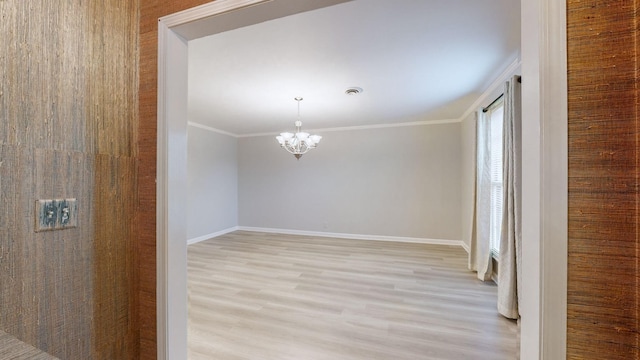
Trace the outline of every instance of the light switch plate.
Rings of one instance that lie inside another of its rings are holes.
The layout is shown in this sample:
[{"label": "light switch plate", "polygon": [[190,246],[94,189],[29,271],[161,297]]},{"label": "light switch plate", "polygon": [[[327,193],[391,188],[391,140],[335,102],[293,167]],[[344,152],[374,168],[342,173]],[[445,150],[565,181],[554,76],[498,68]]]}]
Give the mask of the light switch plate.
[{"label": "light switch plate", "polygon": [[59,199],[37,200],[35,208],[35,232],[62,229],[77,227],[77,202],[75,198],[69,198],[67,199]]}]

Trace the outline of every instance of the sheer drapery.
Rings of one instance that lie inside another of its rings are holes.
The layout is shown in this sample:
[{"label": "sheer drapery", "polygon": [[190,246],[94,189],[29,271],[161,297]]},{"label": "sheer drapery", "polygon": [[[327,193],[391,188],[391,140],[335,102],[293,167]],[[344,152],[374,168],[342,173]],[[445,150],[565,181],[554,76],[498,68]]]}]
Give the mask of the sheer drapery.
[{"label": "sheer drapery", "polygon": [[503,213],[501,231],[500,250],[498,260],[498,312],[508,318],[517,319],[519,315],[519,296],[522,282],[521,277],[521,191],[521,87],[518,75],[506,82],[504,94],[503,162]]},{"label": "sheer drapery", "polygon": [[474,198],[474,208],[470,238],[469,269],[477,272],[477,277],[481,280],[485,281],[490,279],[492,274],[492,260],[490,238],[490,214],[489,210],[491,201],[491,171],[490,148],[490,127],[487,121],[483,121],[483,115],[482,110],[477,110],[475,119],[476,127],[476,182]]}]

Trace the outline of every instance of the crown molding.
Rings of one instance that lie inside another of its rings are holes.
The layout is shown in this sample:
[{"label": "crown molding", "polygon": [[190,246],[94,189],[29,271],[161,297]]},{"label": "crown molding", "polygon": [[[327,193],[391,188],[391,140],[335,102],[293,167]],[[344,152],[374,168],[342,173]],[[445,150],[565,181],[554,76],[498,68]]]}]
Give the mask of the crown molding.
[{"label": "crown molding", "polygon": [[[306,131],[317,132],[328,132],[351,131],[375,129],[392,128],[415,126],[421,126],[445,124],[460,123],[461,119],[445,119],[441,120],[423,121],[391,124],[381,124],[345,127],[325,128],[306,129]],[[237,138],[243,138],[267,136],[276,136],[280,134],[276,132],[253,133],[247,134],[237,134],[218,129],[198,123],[189,121],[187,125],[194,127],[210,131]]]},{"label": "crown molding", "polygon": [[519,56],[518,58],[511,63],[488,87],[480,96],[463,114],[458,120],[462,121],[484,104],[487,103],[487,99],[491,99],[497,89],[500,89],[509,78],[514,75],[516,71],[523,64]]},{"label": "crown molding", "polygon": [[198,123],[189,121],[187,124],[192,127],[198,128],[212,132],[213,132],[232,137],[237,138],[239,137],[239,135],[229,132],[211,127]]},{"label": "crown molding", "polygon": [[[358,126],[341,127],[327,128],[322,128],[306,129],[305,131],[318,133],[325,132],[353,131],[374,129],[393,128],[402,127],[434,125],[456,123],[462,122],[460,119],[446,119],[442,120],[423,121],[415,122],[405,122],[405,123],[366,125]],[[265,133],[256,133],[240,135],[237,135],[238,138],[268,136],[274,136],[280,134],[275,132],[267,132]]]}]

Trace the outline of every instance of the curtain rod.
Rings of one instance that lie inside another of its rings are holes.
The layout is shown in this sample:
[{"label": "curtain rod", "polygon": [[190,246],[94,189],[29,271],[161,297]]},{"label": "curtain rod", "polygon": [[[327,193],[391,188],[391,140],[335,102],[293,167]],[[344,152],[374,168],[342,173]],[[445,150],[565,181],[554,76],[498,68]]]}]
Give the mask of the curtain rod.
[{"label": "curtain rod", "polygon": [[484,113],[488,112],[488,110],[504,96],[504,92],[503,94],[501,94],[493,101],[487,106],[482,109],[483,114]]},{"label": "curtain rod", "polygon": [[[497,102],[504,96],[504,93],[502,93],[493,101],[487,106],[482,109],[482,112],[485,113]],[[518,82],[521,83],[521,76],[518,76],[517,79]]]}]

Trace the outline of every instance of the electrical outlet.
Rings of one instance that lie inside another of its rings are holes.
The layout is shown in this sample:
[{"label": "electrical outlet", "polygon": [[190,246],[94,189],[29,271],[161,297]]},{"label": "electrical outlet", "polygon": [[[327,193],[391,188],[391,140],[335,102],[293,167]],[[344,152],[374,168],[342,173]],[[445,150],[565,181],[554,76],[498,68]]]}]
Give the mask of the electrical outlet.
[{"label": "electrical outlet", "polygon": [[68,199],[61,199],[39,200],[36,201],[36,213],[35,230],[36,232],[77,227],[77,204],[75,198],[70,198]]}]

